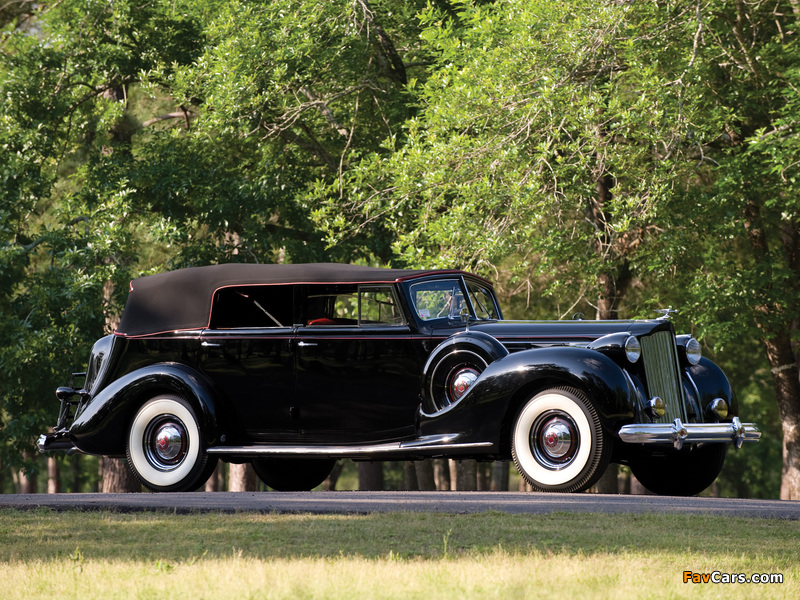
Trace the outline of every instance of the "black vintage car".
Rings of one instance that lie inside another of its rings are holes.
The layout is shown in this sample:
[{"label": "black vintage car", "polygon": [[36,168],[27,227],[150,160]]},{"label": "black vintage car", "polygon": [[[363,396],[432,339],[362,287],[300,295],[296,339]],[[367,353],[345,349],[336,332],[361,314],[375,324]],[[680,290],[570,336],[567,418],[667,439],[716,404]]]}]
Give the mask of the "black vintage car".
[{"label": "black vintage car", "polygon": [[86,372],[72,374],[84,383],[57,389],[61,410],[54,431],[39,437],[39,449],[123,457],[146,488],[156,491],[192,490],[205,483],[218,461],[251,462],[263,482],[277,490],[309,490],[325,480],[336,460],[410,460],[436,457],[512,459],[534,490],[572,492],[586,490],[601,476],[609,462],[625,463],[646,487],[659,494],[691,495],[702,491],[719,475],[729,445],[759,440],[757,427],[739,422],[736,398],[722,370],[701,355],[700,344],[689,335],[676,335],[668,318],[643,321],[504,321],[491,284],[483,278],[461,271],[396,270],[333,264],[279,265],[230,264],[179,270],[134,280],[118,331],[95,342]]}]

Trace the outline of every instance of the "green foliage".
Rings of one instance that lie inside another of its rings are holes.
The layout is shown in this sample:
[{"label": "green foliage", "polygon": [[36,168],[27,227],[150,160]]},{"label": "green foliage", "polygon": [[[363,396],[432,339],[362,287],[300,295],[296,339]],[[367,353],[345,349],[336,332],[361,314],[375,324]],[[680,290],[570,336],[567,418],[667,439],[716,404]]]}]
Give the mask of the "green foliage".
[{"label": "green foliage", "polygon": [[409,75],[425,79],[419,64],[425,61],[415,16],[423,2],[282,0],[278,2],[148,0],[144,2],[67,1],[3,7],[0,43],[0,337],[0,363],[7,381],[0,392],[0,456],[6,466],[18,466],[22,450],[56,418],[52,389],[65,383],[70,370],[81,370],[92,342],[115,324],[131,277],[165,268],[228,261],[250,262],[342,260],[388,254],[386,241],[327,250],[309,215],[312,209],[307,190],[338,180],[353,160],[380,150],[380,142],[414,112],[405,85]]},{"label": "green foliage", "polygon": [[[0,391],[0,456],[9,466],[54,417],[52,390],[82,365],[92,341],[114,325],[131,277],[172,267],[229,261],[292,262],[332,260],[475,269],[497,280],[511,316],[566,317],[577,311],[600,311],[599,299],[631,316],[651,316],[653,307],[681,306],[677,323],[732,355],[731,365],[746,364],[740,337],[771,339],[787,330],[796,341],[800,315],[800,161],[800,77],[796,19],[792,0],[741,2],[478,1],[312,0],[66,0],[41,3],[19,2],[0,7],[0,364],[7,377]],[[776,425],[765,383],[735,373],[746,409]],[[773,484],[752,476],[749,493],[771,493]],[[774,460],[774,447],[765,444],[765,460]]]}]

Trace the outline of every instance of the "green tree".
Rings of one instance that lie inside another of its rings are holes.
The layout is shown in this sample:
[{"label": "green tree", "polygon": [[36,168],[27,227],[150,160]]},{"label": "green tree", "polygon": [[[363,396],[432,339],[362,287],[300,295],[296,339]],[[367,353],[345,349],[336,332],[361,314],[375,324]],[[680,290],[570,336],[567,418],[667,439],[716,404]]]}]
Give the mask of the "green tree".
[{"label": "green tree", "polygon": [[[423,37],[435,49],[437,60],[420,92],[421,112],[406,124],[406,138],[389,140],[391,156],[370,156],[347,176],[347,202],[340,202],[334,190],[317,190],[326,203],[316,214],[335,244],[378,220],[395,235],[394,252],[406,264],[434,266],[457,265],[487,271],[512,256],[519,276],[543,274],[551,284],[539,294],[559,293],[576,299],[560,316],[566,315],[585,298],[594,298],[598,316],[615,316],[624,296],[628,314],[642,314],[667,299],[691,305],[704,333],[721,346],[756,327],[774,378],[784,440],[782,498],[799,497],[797,426],[800,410],[795,342],[797,337],[797,228],[794,183],[796,165],[796,2],[666,2],[622,3],[601,1],[476,3],[458,2],[457,16],[432,8],[425,12]],[[330,218],[344,207],[350,217]]]},{"label": "green tree", "polygon": [[[674,256],[693,277],[689,284],[702,325],[721,344],[734,345],[745,331],[756,330],[769,365],[783,432],[783,469],[780,496],[785,499],[800,499],[800,384],[796,346],[800,330],[800,221],[798,217],[797,141],[798,71],[798,3],[792,0],[784,2],[699,2],[689,12],[677,2],[649,6],[641,11],[642,23],[659,21],[667,38],[684,40],[684,51],[671,54],[660,65],[674,80],[675,94],[683,99],[683,145],[694,143],[698,166],[696,179],[685,193],[673,194],[667,207],[671,236],[665,237],[662,256]],[[663,43],[650,38],[647,52],[663,51]]]},{"label": "green tree", "polygon": [[76,367],[83,364],[92,341],[114,325],[131,277],[164,268],[224,261],[274,262],[386,257],[385,241],[327,250],[309,215],[307,192],[317,181],[335,182],[349,167],[351,160],[381,149],[379,143],[414,111],[405,85],[410,75],[425,67],[414,14],[424,2],[345,0],[323,3],[300,0],[249,2],[221,0],[67,1],[5,4],[0,22],[0,232],[0,320],[0,363],[12,377],[2,390],[2,438],[9,466],[56,415],[51,392]]}]

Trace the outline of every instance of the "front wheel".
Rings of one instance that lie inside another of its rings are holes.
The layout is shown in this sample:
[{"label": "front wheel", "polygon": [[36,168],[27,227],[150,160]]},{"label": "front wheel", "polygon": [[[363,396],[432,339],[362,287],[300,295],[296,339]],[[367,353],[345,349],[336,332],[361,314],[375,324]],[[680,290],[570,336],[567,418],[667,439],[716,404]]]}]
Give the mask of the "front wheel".
[{"label": "front wheel", "polygon": [[728,445],[718,443],[680,450],[664,456],[650,458],[630,463],[630,467],[633,474],[645,488],[657,495],[688,496],[696,495],[711,485],[716,479],[723,467]]},{"label": "front wheel", "polygon": [[321,484],[331,472],[336,462],[334,459],[279,458],[278,458],[254,459],[252,463],[254,470],[263,483],[277,491],[309,491]]},{"label": "front wheel", "polygon": [[580,492],[592,486],[602,475],[610,459],[611,446],[605,438],[599,416],[586,395],[575,388],[564,387],[546,390],[536,395],[525,404],[516,419],[512,434],[512,456],[517,467],[523,477],[535,491],[562,492]]},{"label": "front wheel", "polygon": [[175,396],[165,395],[150,399],[138,410],[129,428],[126,449],[127,460],[135,476],[144,486],[153,491],[188,491],[196,489],[206,481],[216,465],[217,458],[205,454],[198,420],[192,407],[183,399]]}]

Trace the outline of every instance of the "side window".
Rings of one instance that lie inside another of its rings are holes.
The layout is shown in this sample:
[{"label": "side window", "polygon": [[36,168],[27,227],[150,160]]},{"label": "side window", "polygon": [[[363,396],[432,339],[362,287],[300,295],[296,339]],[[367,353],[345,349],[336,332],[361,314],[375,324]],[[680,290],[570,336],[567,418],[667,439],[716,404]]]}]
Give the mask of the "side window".
[{"label": "side window", "polygon": [[358,324],[358,286],[353,284],[346,285],[309,285],[305,306],[305,324],[311,326],[353,326]]},{"label": "side window", "polygon": [[468,282],[468,289],[469,297],[478,319],[495,320],[499,318],[497,309],[493,294],[486,288],[472,282]]},{"label": "side window", "polygon": [[402,314],[398,306],[394,295],[392,286],[362,286],[360,289],[360,325],[404,325],[404,320]]},{"label": "side window", "polygon": [[306,324],[310,326],[350,326],[403,325],[404,321],[391,285],[340,285],[338,286],[310,286],[306,304]]},{"label": "side window", "polygon": [[288,327],[292,326],[293,292],[293,287],[285,285],[247,286],[224,288],[217,291],[213,299],[210,327],[216,329],[282,327]]}]

